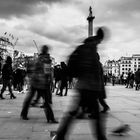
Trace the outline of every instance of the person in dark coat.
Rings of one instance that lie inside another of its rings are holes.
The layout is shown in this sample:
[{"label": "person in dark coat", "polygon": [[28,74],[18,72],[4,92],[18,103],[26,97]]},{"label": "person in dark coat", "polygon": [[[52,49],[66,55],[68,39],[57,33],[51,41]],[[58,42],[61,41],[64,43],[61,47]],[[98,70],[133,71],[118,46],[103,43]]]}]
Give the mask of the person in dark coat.
[{"label": "person in dark coat", "polygon": [[18,85],[17,80],[18,78],[16,74],[16,68],[13,72],[13,86],[14,90],[17,90],[17,83]]},{"label": "person in dark coat", "polygon": [[135,85],[135,90],[139,90],[140,86],[140,69],[138,69],[135,73],[134,77],[136,86]]},{"label": "person in dark coat", "polygon": [[128,71],[128,75],[126,81],[126,88],[129,88],[130,84],[130,79],[131,73],[132,72]]},{"label": "person in dark coat", "polygon": [[54,65],[54,81],[55,79],[54,85],[56,89],[56,86],[60,79],[60,65],[56,65],[55,67]]},{"label": "person in dark coat", "polygon": [[41,53],[38,58],[34,66],[34,70],[32,75],[31,78],[31,85],[29,94],[28,94],[23,103],[23,105],[20,117],[24,120],[28,120],[28,117],[27,117],[30,104],[36,92],[42,96],[44,100],[44,110],[46,117],[48,123],[59,123],[55,120],[53,111],[50,105],[48,99],[49,101],[50,91],[50,84],[52,79],[51,72],[51,62],[52,62],[50,57],[49,52],[48,54],[49,49],[47,45],[43,45],[42,48]]},{"label": "person in dark coat", "polygon": [[60,93],[57,95],[63,96],[63,90],[65,87],[65,92],[64,96],[67,96],[68,88],[68,75],[67,64],[66,66],[65,62],[61,62],[61,72],[60,70],[61,75],[60,79],[61,83],[60,88]]},{"label": "person in dark coat", "polygon": [[104,84],[106,87],[108,77],[107,74],[104,74]]},{"label": "person in dark coat", "polygon": [[78,94],[74,99],[72,103],[72,106],[62,120],[62,121],[59,126],[56,135],[51,139],[54,140],[66,140],[67,138],[68,133],[67,133],[72,123],[73,118],[76,116],[79,110],[79,107],[81,107],[81,105],[85,106],[91,110],[91,113],[95,113],[94,114],[95,123],[92,118],[92,128],[95,128],[97,140],[107,140],[105,133],[104,125],[103,125],[99,110],[99,107],[98,100],[102,91],[104,90],[103,85],[104,87],[104,84],[100,77],[101,77],[100,73],[101,75],[100,63],[97,56],[97,45],[102,41],[104,37],[104,33],[102,29],[100,27],[97,31],[97,35],[96,36],[92,36],[85,39],[84,44],[81,45],[70,55],[68,63],[69,74],[75,76],[78,80],[76,86],[77,94]]},{"label": "person in dark coat", "polygon": [[112,76],[112,84],[114,87],[115,84],[116,78],[114,74]]},{"label": "person in dark coat", "polygon": [[2,87],[0,95],[0,99],[5,99],[3,96],[3,94],[6,89],[7,86],[8,88],[10,93],[10,97],[11,99],[15,99],[17,97],[13,94],[12,90],[11,86],[12,86],[13,73],[12,66],[12,58],[9,56],[7,56],[6,61],[2,69],[2,82],[3,80],[2,84],[3,82],[3,87]]},{"label": "person in dark coat", "polygon": [[16,69],[17,85],[17,90],[20,92],[23,90],[24,80],[26,73],[24,69],[20,67]]},{"label": "person in dark coat", "polygon": [[55,88],[57,88],[56,91],[56,93],[54,94],[59,95],[59,93],[58,93],[60,89],[61,83],[61,66],[60,65],[56,65],[54,72],[55,84]]}]

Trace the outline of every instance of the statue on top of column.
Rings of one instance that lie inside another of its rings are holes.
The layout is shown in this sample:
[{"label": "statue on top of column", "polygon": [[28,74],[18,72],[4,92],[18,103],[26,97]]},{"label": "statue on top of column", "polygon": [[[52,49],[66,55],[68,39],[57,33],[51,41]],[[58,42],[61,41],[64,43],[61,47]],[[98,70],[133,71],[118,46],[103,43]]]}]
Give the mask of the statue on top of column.
[{"label": "statue on top of column", "polygon": [[90,5],[89,12],[89,17],[92,17],[92,7]]}]

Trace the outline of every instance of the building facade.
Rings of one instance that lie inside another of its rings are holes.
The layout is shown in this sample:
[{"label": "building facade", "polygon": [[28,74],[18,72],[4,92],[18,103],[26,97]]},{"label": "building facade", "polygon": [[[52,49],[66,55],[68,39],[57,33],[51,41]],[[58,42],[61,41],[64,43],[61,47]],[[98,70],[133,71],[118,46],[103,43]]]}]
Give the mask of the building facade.
[{"label": "building facade", "polygon": [[128,72],[128,71],[132,71],[132,57],[121,57],[120,60],[120,75],[124,73],[125,74],[129,73]]},{"label": "building facade", "polygon": [[0,39],[0,55],[2,59],[5,59],[7,55],[11,56],[13,58],[14,49],[13,45],[9,40],[8,38],[1,36]]},{"label": "building facade", "polygon": [[106,61],[106,62],[104,66],[104,73],[106,74],[118,76],[120,73],[120,60],[117,61],[113,60],[110,60]]},{"label": "building facade", "polygon": [[129,72],[127,71],[132,71],[134,74],[138,69],[139,67],[140,69],[140,54],[135,54],[130,57],[122,57],[118,60],[117,61],[113,60],[109,60],[105,62],[104,67],[104,73],[113,75],[114,74],[116,76],[118,76],[122,74],[126,74]]}]

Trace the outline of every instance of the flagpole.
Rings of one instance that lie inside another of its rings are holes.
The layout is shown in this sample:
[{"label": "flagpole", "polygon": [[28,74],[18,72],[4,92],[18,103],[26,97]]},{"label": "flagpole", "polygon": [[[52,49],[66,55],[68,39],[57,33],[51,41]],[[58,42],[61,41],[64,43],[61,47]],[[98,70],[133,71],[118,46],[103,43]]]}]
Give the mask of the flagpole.
[{"label": "flagpole", "polygon": [[39,50],[37,45],[34,39],[33,41],[37,49],[37,50],[39,54]]}]

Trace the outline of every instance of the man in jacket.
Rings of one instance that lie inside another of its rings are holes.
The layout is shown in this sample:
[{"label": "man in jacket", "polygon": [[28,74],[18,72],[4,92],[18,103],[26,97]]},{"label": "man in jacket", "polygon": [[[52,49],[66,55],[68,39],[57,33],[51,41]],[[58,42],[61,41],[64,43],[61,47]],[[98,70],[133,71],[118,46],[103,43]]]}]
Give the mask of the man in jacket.
[{"label": "man in jacket", "polygon": [[[95,126],[96,136],[97,140],[107,140],[105,134],[101,118],[99,111],[99,107],[98,100],[101,95],[100,95],[104,89],[104,84],[102,79],[101,81],[101,75],[100,63],[97,54],[97,45],[102,41],[104,37],[104,33],[102,29],[100,28],[99,28],[96,36],[89,37],[85,39],[84,44],[80,45],[73,53],[70,57],[69,59],[68,66],[69,72],[71,76],[74,75],[78,80],[76,87],[77,91],[79,95],[77,100],[74,100],[72,104],[75,105],[69,110],[67,114],[63,119],[58,129],[57,134],[51,139],[54,140],[66,140],[67,132],[72,122],[74,116],[76,116],[79,110],[79,107],[83,106],[89,108],[92,114],[93,112],[94,116],[95,121],[96,119]],[[94,129],[94,122],[92,122],[92,126]],[[75,66],[74,68],[72,67]]]}]

